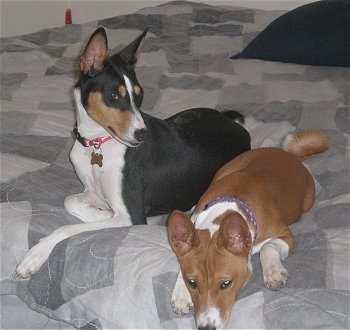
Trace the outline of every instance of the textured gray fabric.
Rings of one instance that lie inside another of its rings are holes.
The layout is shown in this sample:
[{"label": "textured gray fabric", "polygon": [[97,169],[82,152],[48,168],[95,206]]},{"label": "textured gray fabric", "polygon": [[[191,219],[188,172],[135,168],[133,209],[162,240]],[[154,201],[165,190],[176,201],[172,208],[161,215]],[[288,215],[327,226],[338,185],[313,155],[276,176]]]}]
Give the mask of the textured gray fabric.
[{"label": "textured gray fabric", "polygon": [[303,215],[299,222],[291,226],[297,241],[296,253],[284,261],[290,276],[285,288],[276,293],[264,288],[259,256],[252,257],[254,271],[252,280],[241,293],[234,307],[228,328],[251,329],[349,328],[349,130],[349,82],[350,72],[348,68],[315,67],[257,60],[229,60],[230,53],[241,51],[246,43],[283,12],[255,10],[237,7],[221,7],[183,1],[177,1],[143,9],[134,14],[117,16],[84,24],[44,30],[27,35],[3,39],[1,45],[1,205],[1,327],[41,329],[64,328],[107,328],[187,329],[196,327],[192,313],[181,317],[173,313],[169,302],[178,270],[177,261],[168,244],[165,226],[166,216],[148,219],[152,225],[87,232],[70,238],[57,245],[49,259],[31,280],[13,280],[11,275],[28,248],[60,226],[81,222],[64,210],[63,203],[65,197],[82,191],[83,187],[77,178],[68,157],[73,141],[71,133],[74,123],[74,106],[70,95],[78,69],[77,62],[81,49],[93,31],[100,25],[106,26],[111,51],[120,49],[149,26],[149,30],[137,69],[138,79],[146,92],[142,109],[162,119],[186,108],[203,106],[241,111],[246,117],[246,126],[251,133],[254,147],[279,144],[287,132],[321,127],[330,135],[331,147],[327,152],[304,162],[316,179],[317,195],[313,209]]}]

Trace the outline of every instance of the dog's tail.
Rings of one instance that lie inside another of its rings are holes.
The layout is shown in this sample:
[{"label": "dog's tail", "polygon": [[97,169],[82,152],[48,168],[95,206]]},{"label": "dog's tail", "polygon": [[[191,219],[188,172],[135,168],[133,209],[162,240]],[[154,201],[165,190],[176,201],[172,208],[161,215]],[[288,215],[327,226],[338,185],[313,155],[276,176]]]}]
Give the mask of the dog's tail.
[{"label": "dog's tail", "polygon": [[229,118],[243,125],[245,121],[245,120],[244,116],[239,112],[234,110],[225,110],[221,112]]},{"label": "dog's tail", "polygon": [[285,138],[282,144],[282,148],[286,151],[291,153],[303,160],[312,156],[319,153],[326,151],[329,147],[329,143],[330,143],[328,135],[320,129],[313,129],[315,130],[310,130],[289,134]]}]

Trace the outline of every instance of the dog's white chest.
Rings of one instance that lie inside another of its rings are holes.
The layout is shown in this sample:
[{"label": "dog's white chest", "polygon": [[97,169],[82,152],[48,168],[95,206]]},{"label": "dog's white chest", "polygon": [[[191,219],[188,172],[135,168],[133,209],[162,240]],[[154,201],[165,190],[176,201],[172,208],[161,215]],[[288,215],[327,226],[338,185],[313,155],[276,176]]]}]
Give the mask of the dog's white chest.
[{"label": "dog's white chest", "polygon": [[[87,147],[83,145],[78,141],[75,142],[71,151],[70,157],[78,176],[84,185],[85,190],[97,195],[101,200],[105,201],[107,205],[118,205],[123,206],[122,196],[121,192],[122,188],[122,173],[124,166],[124,158],[127,147],[114,139],[102,143],[96,148],[92,145]],[[76,88],[74,92],[77,110],[77,125],[79,133],[83,138],[94,141],[98,138],[104,138],[109,135],[104,129],[89,117],[81,102],[80,88]]]},{"label": "dog's white chest", "polygon": [[71,152],[71,159],[79,178],[84,184],[85,188],[93,192],[110,205],[116,203],[115,199],[120,199],[120,205],[122,205],[121,191],[122,187],[122,173],[124,165],[124,158],[126,147],[115,140],[111,140],[102,145],[100,150],[98,151],[103,157],[101,168],[98,164],[91,165],[91,161],[92,153],[96,152],[93,147],[85,147],[76,141]]}]

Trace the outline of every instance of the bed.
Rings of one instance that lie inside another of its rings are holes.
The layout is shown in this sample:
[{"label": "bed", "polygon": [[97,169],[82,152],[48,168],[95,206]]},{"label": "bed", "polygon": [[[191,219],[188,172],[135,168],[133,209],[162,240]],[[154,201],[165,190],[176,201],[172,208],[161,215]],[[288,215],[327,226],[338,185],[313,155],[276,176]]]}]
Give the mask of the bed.
[{"label": "bed", "polygon": [[[149,225],[110,229],[79,234],[59,243],[38,273],[29,280],[12,279],[12,274],[16,266],[29,248],[58,227],[81,221],[65,211],[63,203],[65,197],[82,191],[82,185],[77,178],[69,160],[69,152],[73,144],[74,108],[71,92],[78,73],[77,59],[88,38],[99,25],[106,28],[111,54],[127,44],[149,26],[149,31],[137,69],[138,78],[145,91],[142,110],[163,119],[186,108],[201,106],[238,110],[246,117],[246,126],[252,137],[252,147],[278,146],[286,133],[320,127],[330,136],[330,150],[304,162],[315,178],[317,194],[314,207],[291,227],[297,243],[296,253],[284,261],[290,275],[286,286],[276,293],[264,288],[260,263],[256,255],[252,259],[254,271],[252,279],[241,293],[234,307],[228,328],[291,329],[349,329],[349,201],[349,134],[350,70],[347,63],[301,63],[296,59],[259,57],[259,53],[249,56],[241,51],[264,32],[266,37],[270,30],[266,29],[276,18],[285,17],[286,11],[268,11],[232,6],[218,6],[182,1],[175,1],[152,7],[147,7],[135,13],[91,22],[41,30],[35,33],[1,39],[1,328],[60,329],[78,328],[89,329],[184,329],[195,328],[193,313],[179,317],[171,310],[170,299],[178,271],[178,262],[168,243],[165,226],[167,215],[148,219]],[[349,19],[349,6],[340,11]],[[331,59],[339,57],[333,45]],[[335,0],[334,5],[347,2]],[[289,37],[294,33],[290,24]]]}]

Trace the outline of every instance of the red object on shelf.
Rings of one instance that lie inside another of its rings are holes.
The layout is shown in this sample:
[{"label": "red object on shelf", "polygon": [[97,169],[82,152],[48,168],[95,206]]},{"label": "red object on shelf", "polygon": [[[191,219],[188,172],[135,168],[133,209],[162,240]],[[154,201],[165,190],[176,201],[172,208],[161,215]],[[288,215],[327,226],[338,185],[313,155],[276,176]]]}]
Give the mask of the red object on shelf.
[{"label": "red object on shelf", "polygon": [[72,13],[70,8],[69,7],[66,11],[65,16],[65,24],[67,25],[72,24]]}]

